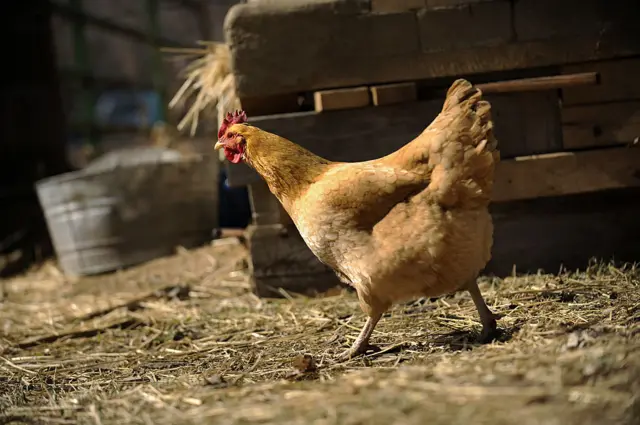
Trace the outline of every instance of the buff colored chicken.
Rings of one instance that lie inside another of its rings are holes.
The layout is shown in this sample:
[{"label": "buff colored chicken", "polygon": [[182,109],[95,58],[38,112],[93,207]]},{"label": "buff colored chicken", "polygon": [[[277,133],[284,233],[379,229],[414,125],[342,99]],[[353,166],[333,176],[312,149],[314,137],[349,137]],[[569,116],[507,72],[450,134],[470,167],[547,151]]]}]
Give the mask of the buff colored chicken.
[{"label": "buff colored chicken", "polygon": [[476,283],[477,276],[490,259],[493,237],[493,224],[488,208],[491,196],[495,166],[499,159],[489,103],[483,100],[481,92],[461,78],[450,87],[442,110],[436,119],[418,136],[396,152],[375,160],[353,163],[330,162],[281,137],[247,124],[244,112],[229,113],[220,128],[215,149],[223,149],[226,158],[233,163],[245,162],[259,173],[290,216],[308,246],[321,261],[331,267],[343,282],[355,288],[363,311],[368,315],[368,320],[352,347],[340,356],[343,360],[366,352],[371,334],[382,315],[394,304],[421,297],[434,297],[464,289],[469,291],[480,316],[483,340],[490,339],[495,330],[497,318],[486,305]]}]

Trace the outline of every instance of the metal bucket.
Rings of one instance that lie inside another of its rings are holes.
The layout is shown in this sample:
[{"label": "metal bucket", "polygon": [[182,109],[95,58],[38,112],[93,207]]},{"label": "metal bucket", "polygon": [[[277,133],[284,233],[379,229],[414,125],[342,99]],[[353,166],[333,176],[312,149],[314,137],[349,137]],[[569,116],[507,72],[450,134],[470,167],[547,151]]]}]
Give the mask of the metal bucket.
[{"label": "metal bucket", "polygon": [[154,153],[148,148],[136,148],[109,154],[83,170],[38,181],[36,187],[39,200],[43,209],[53,244],[63,271],[71,275],[85,275],[102,273],[141,263],[162,256],[172,254],[177,246],[192,247],[207,242],[218,224],[218,196],[219,162],[216,158],[197,155],[183,156],[177,151],[165,150]]}]

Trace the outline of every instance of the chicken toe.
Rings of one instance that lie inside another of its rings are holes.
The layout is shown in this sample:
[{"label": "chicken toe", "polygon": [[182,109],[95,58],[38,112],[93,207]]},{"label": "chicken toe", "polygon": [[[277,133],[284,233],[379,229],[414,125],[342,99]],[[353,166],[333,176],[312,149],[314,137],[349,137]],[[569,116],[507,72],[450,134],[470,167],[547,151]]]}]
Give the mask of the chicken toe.
[{"label": "chicken toe", "polygon": [[467,285],[467,289],[471,295],[473,301],[479,313],[482,329],[480,336],[480,342],[485,343],[489,342],[495,338],[497,329],[497,325],[496,320],[501,317],[491,311],[486,304],[475,279]]},{"label": "chicken toe", "polygon": [[377,314],[368,318],[358,337],[350,348],[338,356],[338,361],[345,361],[357,356],[365,353],[370,347],[369,342],[372,332],[383,314]]}]

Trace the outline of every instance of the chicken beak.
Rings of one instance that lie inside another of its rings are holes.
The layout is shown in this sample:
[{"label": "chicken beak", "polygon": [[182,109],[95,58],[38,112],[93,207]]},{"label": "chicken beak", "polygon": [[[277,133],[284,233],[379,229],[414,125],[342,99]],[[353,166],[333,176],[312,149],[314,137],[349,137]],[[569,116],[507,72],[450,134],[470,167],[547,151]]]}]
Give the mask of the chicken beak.
[{"label": "chicken beak", "polygon": [[214,146],[214,150],[219,150],[223,148],[224,146],[225,145],[221,142],[219,141],[218,140]]}]

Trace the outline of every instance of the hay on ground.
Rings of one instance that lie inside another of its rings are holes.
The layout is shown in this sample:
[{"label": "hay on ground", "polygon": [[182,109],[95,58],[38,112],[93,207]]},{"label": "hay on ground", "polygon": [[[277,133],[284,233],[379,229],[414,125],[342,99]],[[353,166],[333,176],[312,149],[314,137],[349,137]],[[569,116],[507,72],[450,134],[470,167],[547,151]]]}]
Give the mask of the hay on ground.
[{"label": "hay on ground", "polygon": [[600,263],[583,272],[483,280],[481,286],[492,309],[504,316],[498,323],[503,332],[497,341],[483,346],[475,342],[481,326],[469,295],[461,293],[435,301],[423,300],[395,307],[380,323],[372,339],[382,350],[339,364],[333,357],[352,343],[365,319],[352,292],[338,291],[313,299],[296,296],[278,300],[262,300],[252,294],[246,268],[246,249],[232,238],[211,246],[159,260],[115,274],[70,281],[51,263],[20,277],[4,281],[4,300],[0,305],[0,423],[175,424],[227,423],[330,424],[461,424],[631,424],[640,411],[640,341],[638,337],[640,313],[640,274],[635,267],[618,268]]}]

